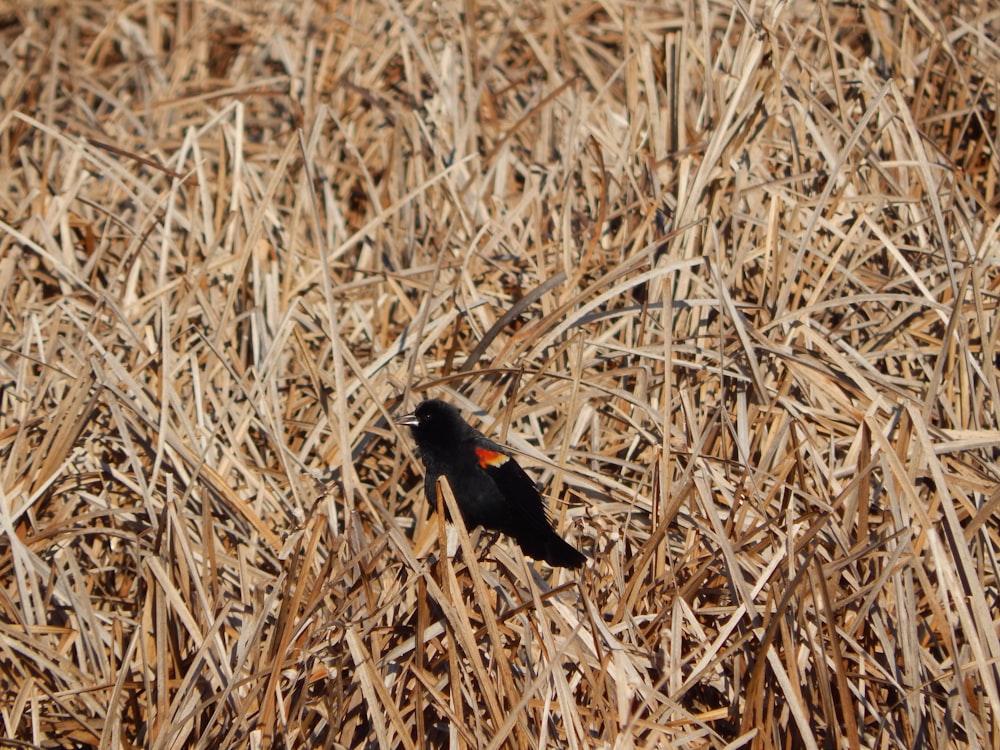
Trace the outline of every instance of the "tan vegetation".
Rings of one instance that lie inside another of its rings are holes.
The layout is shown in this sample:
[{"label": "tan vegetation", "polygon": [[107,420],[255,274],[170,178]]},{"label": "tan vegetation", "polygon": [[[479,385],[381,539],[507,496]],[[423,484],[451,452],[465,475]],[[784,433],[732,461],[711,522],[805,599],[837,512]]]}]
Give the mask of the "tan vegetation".
[{"label": "tan vegetation", "polygon": [[[506,747],[819,748],[1000,747],[998,404],[998,101],[1000,14],[989,2],[901,2],[409,2],[101,3],[75,0],[0,8],[0,731],[2,747]],[[425,503],[411,439],[390,418],[428,395],[450,399],[482,431],[515,447],[544,487],[558,530],[592,559],[581,574],[529,562],[509,540],[461,533],[451,556],[442,517]]]}]

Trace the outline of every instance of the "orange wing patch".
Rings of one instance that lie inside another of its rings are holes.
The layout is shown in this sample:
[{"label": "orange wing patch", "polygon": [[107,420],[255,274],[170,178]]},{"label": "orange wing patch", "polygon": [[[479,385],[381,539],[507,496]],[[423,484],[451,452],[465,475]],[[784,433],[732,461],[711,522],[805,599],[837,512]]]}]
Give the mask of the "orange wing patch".
[{"label": "orange wing patch", "polygon": [[484,469],[491,467],[498,467],[509,461],[509,456],[499,452],[484,448],[476,447],[474,449],[477,455],[480,466]]}]

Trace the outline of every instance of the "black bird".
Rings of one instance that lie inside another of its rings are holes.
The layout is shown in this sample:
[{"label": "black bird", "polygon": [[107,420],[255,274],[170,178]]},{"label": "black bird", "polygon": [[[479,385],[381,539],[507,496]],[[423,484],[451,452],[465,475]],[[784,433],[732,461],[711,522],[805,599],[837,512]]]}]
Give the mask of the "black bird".
[{"label": "black bird", "polygon": [[396,423],[410,427],[426,470],[425,493],[432,506],[436,507],[438,478],[442,475],[447,478],[466,526],[470,531],[478,526],[504,533],[516,540],[526,555],[554,566],[578,568],[586,561],[585,556],[557,535],[546,516],[543,499],[535,485],[514,459],[509,449],[487,438],[464,421],[456,407],[437,399],[422,401],[412,413],[397,418]]}]

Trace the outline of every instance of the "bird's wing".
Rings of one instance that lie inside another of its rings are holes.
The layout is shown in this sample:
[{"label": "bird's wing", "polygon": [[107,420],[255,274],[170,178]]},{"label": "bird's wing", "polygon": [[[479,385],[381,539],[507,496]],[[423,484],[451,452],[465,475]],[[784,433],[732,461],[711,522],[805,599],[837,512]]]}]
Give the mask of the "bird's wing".
[{"label": "bird's wing", "polygon": [[549,524],[543,499],[533,480],[519,465],[507,451],[500,446],[495,444],[488,446],[477,446],[476,450],[480,466],[495,483],[503,495],[511,504],[510,513],[518,514],[534,522]]}]

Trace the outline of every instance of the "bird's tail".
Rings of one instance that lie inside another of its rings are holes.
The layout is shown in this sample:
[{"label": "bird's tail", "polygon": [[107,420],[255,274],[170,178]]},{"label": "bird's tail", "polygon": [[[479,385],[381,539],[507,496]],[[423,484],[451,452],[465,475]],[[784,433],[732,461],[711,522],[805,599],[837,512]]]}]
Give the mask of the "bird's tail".
[{"label": "bird's tail", "polygon": [[583,565],[587,558],[580,552],[565,541],[552,530],[547,528],[547,534],[535,535],[529,538],[521,538],[517,540],[525,554],[537,560],[542,560],[555,567],[579,568]]}]

